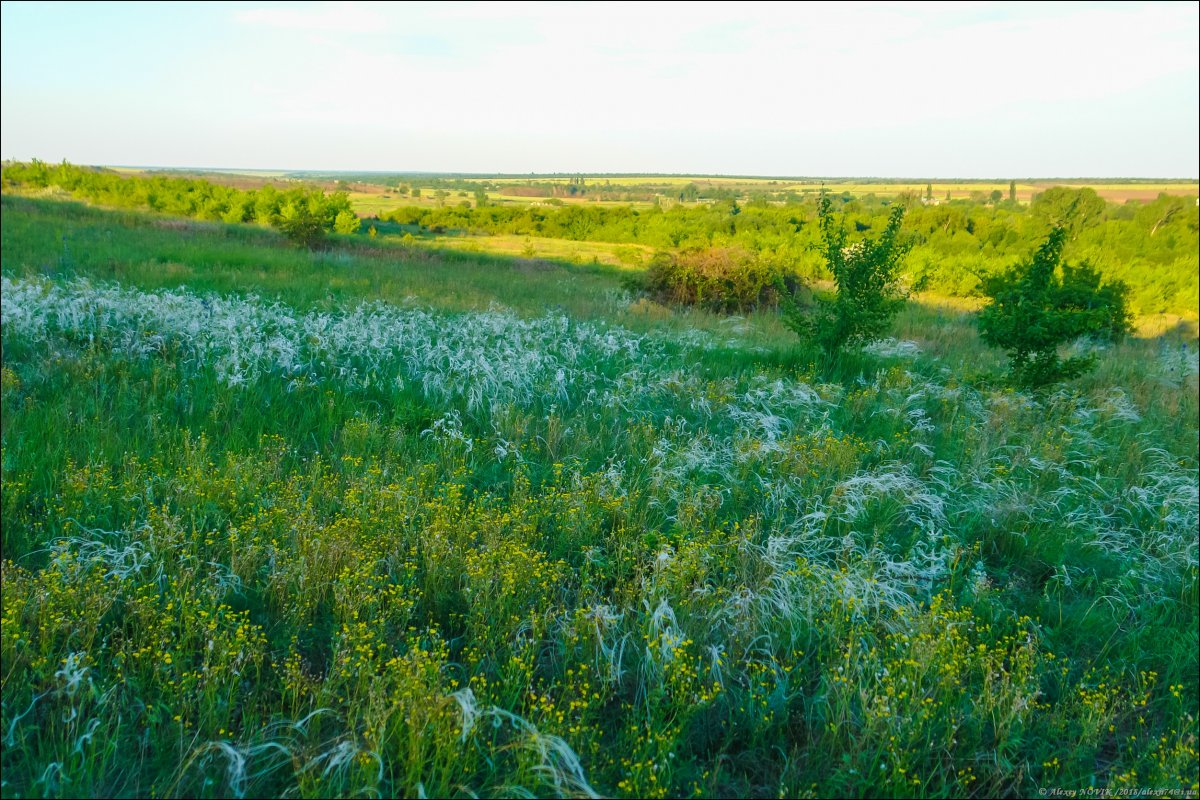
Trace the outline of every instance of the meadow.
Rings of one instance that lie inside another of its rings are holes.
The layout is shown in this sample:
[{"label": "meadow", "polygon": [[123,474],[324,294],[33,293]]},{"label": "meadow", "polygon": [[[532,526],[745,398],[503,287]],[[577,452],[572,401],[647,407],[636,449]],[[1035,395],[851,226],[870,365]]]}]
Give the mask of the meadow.
[{"label": "meadow", "polygon": [[725,316],[659,305],[625,288],[630,265],[472,252],[394,236],[336,236],[324,252],[300,251],[272,230],[5,194],[2,199],[0,324],[2,413],[0,794],[5,797],[502,796],[640,797],[1031,796],[1054,789],[1183,797],[1200,791],[1198,363],[1194,332],[1137,337],[1099,350],[1094,373],[1038,396],[1004,387],[1002,357],[981,345],[964,301],[914,298],[896,318],[890,338],[830,362],[799,345],[772,309]]}]

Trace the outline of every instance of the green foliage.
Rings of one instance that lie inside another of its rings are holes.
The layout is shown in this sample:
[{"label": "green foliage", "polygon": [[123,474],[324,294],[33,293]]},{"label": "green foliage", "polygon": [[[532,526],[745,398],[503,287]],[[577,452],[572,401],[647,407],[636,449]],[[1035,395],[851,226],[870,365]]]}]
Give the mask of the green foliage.
[{"label": "green foliage", "polygon": [[907,247],[899,238],[903,207],[895,207],[882,234],[873,239],[868,237],[848,246],[844,220],[835,220],[830,198],[823,193],[818,210],[827,266],[836,286],[836,293],[833,297],[814,295],[813,302],[807,309],[797,302],[793,292],[784,306],[784,323],[801,337],[819,345],[826,354],[833,354],[847,347],[861,346],[883,337],[892,318],[903,304],[905,293],[899,282],[900,265]]},{"label": "green foliage", "polygon": [[[1032,250],[1045,236],[1054,219],[1066,218],[1074,227],[1063,253],[1071,260],[1089,260],[1106,279],[1119,278],[1131,286],[1131,306],[1140,313],[1171,312],[1194,315],[1200,286],[1200,225],[1194,199],[1167,196],[1131,209],[1100,203],[1103,215],[1094,217],[1098,197],[1076,189],[1044,191],[1035,209],[1013,202],[994,203],[984,194],[984,203],[958,200],[937,204],[909,203],[903,227],[913,246],[903,258],[902,271],[916,289],[960,296],[978,296],[982,280]],[[422,207],[397,208],[385,216],[400,224],[467,233],[527,236],[620,244],[639,244],[666,250],[715,247],[739,247],[789,265],[805,280],[831,278],[818,254],[824,248],[814,199],[802,199],[795,205],[746,204],[735,216],[727,199],[721,203],[659,207],[569,205],[560,207],[508,205],[469,209]],[[844,206],[847,226],[859,231],[879,231],[885,228],[893,208],[879,198],[862,197]]]},{"label": "green foliage", "polygon": [[634,284],[659,302],[695,306],[718,312],[744,311],[775,304],[777,299],[777,285],[784,282],[795,284],[793,276],[775,262],[740,247],[690,248],[677,254],[659,252],[654,256],[644,277]]},{"label": "green foliage", "polygon": [[[938,204],[908,203],[904,229],[914,245],[903,259],[903,272],[914,288],[959,296],[978,295],[983,280],[1033,249],[1057,220],[1071,231],[1063,255],[1070,260],[1088,260],[1105,279],[1120,279],[1130,287],[1129,303],[1136,312],[1194,315],[1200,300],[1200,214],[1193,198],[1165,195],[1149,203],[1120,206],[1105,203],[1092,190],[1057,187],[1041,193],[1030,207],[1010,202],[956,200]],[[831,278],[819,254],[823,248],[815,198],[791,192],[786,205],[756,201],[737,206],[738,193],[720,185],[681,187],[690,198],[717,202],[660,206],[563,204],[557,196],[540,206],[481,203],[470,209],[461,204],[395,208],[384,218],[425,229],[640,245],[667,250],[737,247],[784,265],[806,280]],[[325,194],[312,187],[267,185],[248,191],[207,181],[156,174],[127,176],[104,170],[32,162],[4,164],[0,179],[6,191],[31,193],[63,191],[92,203],[230,223],[275,224],[284,206],[304,201],[332,232],[339,212],[352,210],[346,193]],[[857,232],[884,230],[893,207],[877,196],[837,196],[848,227]],[[630,199],[598,184],[581,185],[569,184],[575,192],[613,200]],[[486,192],[499,187],[477,181],[440,181],[440,188]],[[527,188],[540,197],[550,188],[520,187],[503,189],[519,195]],[[554,183],[567,195],[569,186]]]},{"label": "green foliage", "polygon": [[1059,348],[1084,336],[1107,342],[1117,342],[1132,329],[1126,300],[1128,289],[1122,282],[1113,281],[1102,285],[1099,274],[1086,262],[1075,266],[1060,262],[1066,231],[1060,227],[1054,229],[1030,260],[986,281],[984,291],[993,302],[979,314],[978,323],[982,338],[987,344],[1006,350],[1010,359],[1010,377],[1014,384],[1026,388],[1036,388],[1077,377],[1095,365],[1095,355],[1087,354],[1060,358]]},{"label": "green foliage", "polygon": [[[1037,396],[972,382],[962,373],[994,355],[971,335],[971,318],[908,303],[898,323],[924,350],[871,373],[798,367],[774,314],[751,314],[735,327],[704,311],[653,318],[615,302],[616,276],[596,269],[542,273],[498,258],[379,245],[334,259],[283,246],[269,230],[174,223],[152,215],[4,195],[0,548],[1,790],[4,797],[326,797],[369,796],[698,797],[1037,797],[1047,787],[1093,787],[1097,796],[1184,795],[1197,783],[1197,391],[1194,347],[1132,338],[1102,354],[1098,370],[1068,390]],[[1171,218],[1153,239],[1177,235],[1185,220]]]},{"label": "green foliage", "polygon": [[335,217],[334,226],[334,230],[340,234],[355,234],[360,230],[361,224],[361,220],[354,212],[347,209],[339,212]]},{"label": "green foliage", "polygon": [[1087,187],[1076,189],[1068,187],[1054,187],[1034,196],[1030,209],[1033,215],[1054,227],[1062,227],[1070,238],[1074,239],[1084,230],[1100,223],[1103,219],[1106,207],[1104,200],[1092,189]]},{"label": "green foliage", "polygon": [[309,247],[319,246],[324,233],[335,230],[339,217],[347,230],[354,215],[347,195],[343,191],[327,195],[317,188],[296,187],[281,191],[270,185],[248,191],[197,179],[158,176],[126,177],[111,171],[78,167],[65,162],[52,168],[36,160],[29,163],[11,163],[3,166],[3,183],[6,187],[33,189],[57,188],[94,203],[122,208],[145,209],[175,215],[234,224],[252,222],[279,228],[291,239]]},{"label": "green foliage", "polygon": [[275,225],[290,241],[310,250],[320,249],[324,246],[326,238],[326,231],[322,219],[316,214],[311,211],[307,203],[297,203],[286,206],[278,217]]}]

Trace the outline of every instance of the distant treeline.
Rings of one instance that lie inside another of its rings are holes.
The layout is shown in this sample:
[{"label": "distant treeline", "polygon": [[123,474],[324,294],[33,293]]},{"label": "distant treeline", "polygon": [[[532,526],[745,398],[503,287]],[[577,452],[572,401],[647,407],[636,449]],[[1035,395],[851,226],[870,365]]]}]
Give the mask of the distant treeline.
[{"label": "distant treeline", "polygon": [[[1068,228],[1067,260],[1089,260],[1103,275],[1129,284],[1133,308],[1140,313],[1171,312],[1194,314],[1200,301],[1200,220],[1195,198],[1164,195],[1149,203],[1108,204],[1089,188],[1054,187],[1035,197],[1029,206],[994,197],[986,202],[959,200],[938,203],[914,194],[894,198],[834,196],[853,237],[885,228],[891,207],[898,201],[908,206],[903,233],[915,240],[905,259],[905,271],[913,287],[962,296],[976,295],[984,278],[1029,255],[1056,224]],[[477,196],[478,206],[404,207],[385,214],[388,220],[433,230],[525,235],[581,241],[640,244],[670,250],[734,247],[745,249],[766,265],[808,278],[823,278],[814,197],[778,206],[762,199],[740,205],[731,197],[700,205],[650,206],[494,206]],[[33,189],[56,187],[82,199],[109,206],[146,209],[201,219],[276,225],[303,212],[318,217],[326,230],[337,230],[336,219],[353,217],[347,194],[310,188],[240,190],[194,178],[136,177],[66,164],[50,165],[36,161],[3,165],[0,184]]]},{"label": "distant treeline", "polygon": [[347,194],[339,192],[327,194],[318,189],[298,187],[281,191],[270,185],[251,190],[244,190],[212,183],[202,179],[156,176],[151,177],[123,176],[113,171],[84,168],[65,163],[51,165],[35,160],[28,163],[6,163],[0,175],[0,184],[4,187],[16,186],[32,189],[55,187],[91,202],[112,207],[146,209],[192,218],[233,223],[251,222],[270,225],[305,212],[319,219],[324,229],[333,231],[339,214],[353,214]]},{"label": "distant treeline", "polygon": [[[1142,313],[1195,311],[1198,303],[1198,217],[1195,198],[1164,195],[1146,204],[1109,205],[1090,188],[1055,187],[1039,195],[1027,207],[1007,200],[996,202],[952,201],[934,205],[912,196],[902,199],[908,206],[903,232],[915,241],[905,260],[906,273],[915,288],[965,296],[977,293],[983,278],[1030,254],[1057,223],[1070,231],[1065,255],[1070,261],[1089,260],[1107,277],[1123,280],[1130,286],[1133,305]],[[401,224],[485,234],[514,234],[584,241],[642,244],[667,249],[740,246],[773,263],[787,266],[804,278],[822,277],[815,204],[812,200],[780,206],[762,202],[742,205],[730,200],[706,205],[640,208],[624,206],[561,206],[406,207],[387,213],[386,218]],[[894,199],[838,197],[852,236],[885,228]]]}]

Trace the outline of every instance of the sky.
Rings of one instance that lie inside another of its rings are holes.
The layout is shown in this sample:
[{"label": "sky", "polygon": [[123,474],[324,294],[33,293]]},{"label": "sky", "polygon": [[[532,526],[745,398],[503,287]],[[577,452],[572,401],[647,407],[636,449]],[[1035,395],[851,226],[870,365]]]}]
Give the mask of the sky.
[{"label": "sky", "polygon": [[521,3],[3,3],[0,13],[0,157],[90,164],[226,168],[514,173],[674,173],[793,176],[958,177],[1198,177],[1200,165],[1200,3],[1179,3]]}]

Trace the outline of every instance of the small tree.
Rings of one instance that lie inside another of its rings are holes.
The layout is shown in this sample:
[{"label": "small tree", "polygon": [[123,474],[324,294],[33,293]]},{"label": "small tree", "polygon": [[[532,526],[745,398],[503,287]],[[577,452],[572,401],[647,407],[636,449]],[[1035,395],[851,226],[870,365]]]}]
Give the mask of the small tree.
[{"label": "small tree", "polygon": [[274,221],[275,226],[291,241],[311,250],[319,249],[324,246],[326,233],[323,221],[319,215],[313,213],[306,202],[298,202],[284,207],[280,214]]},{"label": "small tree", "polygon": [[1091,187],[1075,188],[1055,186],[1035,196],[1030,206],[1031,215],[1046,222],[1051,226],[1064,228],[1068,237],[1074,241],[1084,229],[1103,223],[1106,210],[1106,203]]},{"label": "small tree", "polygon": [[1118,341],[1131,330],[1126,301],[1128,288],[1118,280],[1101,285],[1099,274],[1086,262],[1074,266],[1061,262],[1061,253],[1067,235],[1064,228],[1056,227],[1030,260],[1016,265],[1003,273],[986,279],[982,289],[993,301],[979,313],[978,323],[982,338],[988,345],[1005,349],[1010,359],[1010,380],[1017,386],[1034,389],[1077,377],[1092,367],[1095,361],[1094,354],[1061,358],[1058,352],[1060,346],[1085,336],[1107,341]]},{"label": "small tree", "polygon": [[346,210],[342,210],[336,216],[334,222],[334,228],[337,233],[342,234],[355,234],[360,230],[361,224],[361,220],[352,211]]},{"label": "small tree", "polygon": [[814,296],[814,304],[806,308],[797,303],[796,295],[778,285],[785,324],[803,338],[815,342],[829,355],[849,346],[862,346],[882,337],[891,319],[902,305],[906,294],[899,282],[900,263],[908,247],[898,239],[904,207],[894,207],[884,232],[876,239],[867,238],[847,247],[844,220],[835,222],[830,197],[823,192],[819,201],[818,212],[826,262],[837,289],[833,298]]}]

